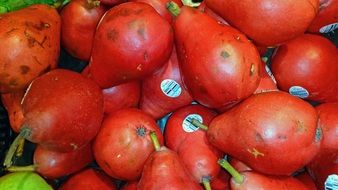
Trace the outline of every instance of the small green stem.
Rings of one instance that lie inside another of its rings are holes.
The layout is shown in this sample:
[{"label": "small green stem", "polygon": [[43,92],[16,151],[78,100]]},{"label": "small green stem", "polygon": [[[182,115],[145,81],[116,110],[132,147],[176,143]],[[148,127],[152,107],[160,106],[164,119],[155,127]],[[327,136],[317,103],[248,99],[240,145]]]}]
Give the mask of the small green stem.
[{"label": "small green stem", "polygon": [[15,152],[16,157],[21,157],[23,153],[25,143],[25,139],[23,138],[21,138],[19,142],[18,146],[16,150],[16,154]]},{"label": "small green stem", "polygon": [[3,165],[7,168],[11,166],[12,164],[12,159],[18,147],[20,142],[23,141],[20,139],[25,139],[30,133],[30,129],[23,126],[20,132],[16,138],[15,138],[10,147],[5,157]]},{"label": "small green stem", "polygon": [[156,133],[153,131],[151,132],[150,133],[150,137],[153,143],[154,147],[156,151],[159,151],[161,146],[158,140]]},{"label": "small green stem", "polygon": [[183,5],[191,7],[196,7],[200,6],[201,2],[194,2],[191,0],[182,0]]},{"label": "small green stem", "polygon": [[180,10],[181,12],[179,5],[172,1],[169,1],[166,5],[167,8],[171,14],[175,17],[176,17],[180,14]]},{"label": "small green stem", "polygon": [[5,169],[10,172],[19,172],[26,171],[24,172],[32,171],[32,172],[36,171],[37,166],[35,165],[29,165],[27,166],[10,166],[9,168]]},{"label": "small green stem", "polygon": [[190,123],[196,127],[197,127],[203,130],[207,131],[208,130],[208,126],[205,125],[201,123],[201,122],[194,118],[192,118]]},{"label": "small green stem", "polygon": [[203,177],[202,180],[203,185],[205,189],[206,190],[212,190],[210,183],[210,178],[208,177]]},{"label": "small green stem", "polygon": [[242,175],[235,169],[234,169],[228,161],[224,159],[219,159],[218,162],[219,166],[220,165],[229,172],[234,179],[236,183],[240,184],[243,183],[244,179],[243,175]]}]

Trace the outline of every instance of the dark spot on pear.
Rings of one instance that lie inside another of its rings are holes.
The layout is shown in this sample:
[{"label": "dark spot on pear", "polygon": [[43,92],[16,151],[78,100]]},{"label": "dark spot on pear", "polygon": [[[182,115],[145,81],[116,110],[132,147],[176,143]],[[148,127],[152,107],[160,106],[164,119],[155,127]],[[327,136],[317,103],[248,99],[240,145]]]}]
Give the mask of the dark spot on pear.
[{"label": "dark spot on pear", "polygon": [[143,55],[144,61],[149,61],[149,56],[147,51],[145,51]]},{"label": "dark spot on pear", "polygon": [[30,67],[29,67],[26,65],[21,65],[20,68],[21,74],[24,74],[22,75],[26,74],[30,71]]},{"label": "dark spot on pear", "polygon": [[229,57],[230,55],[227,51],[223,50],[221,53],[221,56],[225,59]]},{"label": "dark spot on pear", "polygon": [[138,27],[137,34],[143,39],[145,39],[145,28],[142,26],[141,25],[139,29]]},{"label": "dark spot on pear", "polygon": [[118,31],[115,29],[111,29],[113,30],[108,31],[107,35],[107,39],[109,40],[116,41],[119,35]]}]

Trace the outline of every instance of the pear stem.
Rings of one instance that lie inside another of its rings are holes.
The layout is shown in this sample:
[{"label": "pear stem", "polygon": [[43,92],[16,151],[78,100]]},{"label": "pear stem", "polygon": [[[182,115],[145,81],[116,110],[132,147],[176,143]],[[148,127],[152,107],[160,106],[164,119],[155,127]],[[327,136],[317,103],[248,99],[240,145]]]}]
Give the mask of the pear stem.
[{"label": "pear stem", "polygon": [[244,179],[243,175],[242,175],[235,169],[234,169],[228,161],[224,159],[219,159],[218,162],[219,166],[220,165],[229,172],[234,179],[236,183],[240,184],[243,183]]},{"label": "pear stem", "polygon": [[194,118],[192,118],[190,123],[195,126],[203,130],[207,131],[208,130],[208,126],[205,125],[201,123],[201,122]]},{"label": "pear stem", "polygon": [[206,190],[212,190],[210,183],[210,179],[207,177],[203,177],[202,180],[203,185],[205,189]]},{"label": "pear stem", "polygon": [[19,141],[19,143],[15,153],[15,156],[20,157],[22,156],[24,148],[25,142],[25,138],[21,138]]},{"label": "pear stem", "polygon": [[30,165],[26,166],[11,166],[6,169],[7,171],[12,172],[19,172],[26,171],[24,172],[32,171],[32,172],[36,171],[37,165]]},{"label": "pear stem", "polygon": [[167,8],[171,14],[175,17],[177,17],[180,13],[181,10],[179,6],[175,2],[171,1],[169,1],[166,5]]},{"label": "pear stem", "polygon": [[153,131],[150,132],[150,137],[153,143],[154,147],[156,151],[159,151],[161,146],[158,140],[156,133]]},{"label": "pear stem", "polygon": [[30,129],[23,126],[20,132],[16,138],[15,138],[10,147],[5,157],[3,165],[7,168],[11,166],[12,164],[12,159],[19,145],[22,140],[20,139],[25,139],[30,133]]},{"label": "pear stem", "polygon": [[182,0],[183,5],[191,7],[196,7],[200,6],[201,2],[194,2],[191,0]]}]

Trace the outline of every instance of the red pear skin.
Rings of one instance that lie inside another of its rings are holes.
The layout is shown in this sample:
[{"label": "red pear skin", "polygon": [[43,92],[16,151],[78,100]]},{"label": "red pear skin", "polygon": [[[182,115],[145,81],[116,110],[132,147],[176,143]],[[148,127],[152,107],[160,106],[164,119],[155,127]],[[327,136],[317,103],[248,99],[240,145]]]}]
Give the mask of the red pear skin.
[{"label": "red pear skin", "polygon": [[337,28],[338,18],[338,1],[336,0],[320,0],[319,3],[319,9],[318,13],[310,25],[308,29],[309,32],[316,33],[327,33],[332,31]]},{"label": "red pear skin", "polygon": [[224,156],[223,153],[214,147],[208,142],[205,130],[204,133],[195,133],[192,135],[187,136],[181,144],[177,152],[182,161],[182,162],[189,172],[194,178],[197,183],[202,183],[204,178],[211,181],[217,177],[221,169],[218,163],[217,164],[218,159]]},{"label": "red pear skin", "polygon": [[122,186],[120,190],[137,190],[138,181],[128,181],[127,183]]},{"label": "red pear skin", "polygon": [[211,121],[217,114],[213,111],[203,106],[199,105],[189,105],[175,111],[168,119],[164,130],[164,134],[165,142],[166,146],[172,150],[177,152],[180,146],[185,140],[188,136],[195,136],[195,133],[200,133],[203,137],[206,131],[200,130],[187,121],[186,120],[190,114],[191,115],[189,118],[193,116],[193,118],[197,117],[202,119],[202,124],[208,125]]},{"label": "red pear skin", "polygon": [[229,24],[237,28],[244,33],[250,38],[254,40],[257,44],[269,46],[274,46],[282,43],[304,33],[316,15],[319,8],[319,0],[300,0],[296,1],[290,0],[285,0],[281,1],[275,0],[262,0],[258,2],[250,0],[243,0],[239,2],[236,0],[218,1],[220,0],[206,0],[206,5],[216,13],[229,22]]},{"label": "red pear skin", "polygon": [[89,143],[96,135],[100,128],[103,115],[103,101],[101,89],[91,80],[84,77],[80,74],[73,71],[62,69],[55,69],[35,79],[28,88],[22,102],[22,108],[25,121],[21,130],[28,129],[29,133],[26,139],[38,144],[47,149],[55,151],[66,152],[75,150]]},{"label": "red pear skin", "polygon": [[126,108],[112,113],[106,116],[103,122],[102,127],[95,140],[93,146],[94,157],[100,167],[109,175],[114,178],[124,180],[135,180],[139,178],[143,169],[144,164],[151,153],[155,150],[149,135],[150,131],[155,131],[161,144],[163,144],[163,137],[160,130],[155,121],[155,120],[145,113],[138,109],[134,108]]},{"label": "red pear skin", "polygon": [[244,180],[242,184],[240,184],[236,183],[233,178],[230,181],[231,190],[263,190],[272,190],[270,189],[279,190],[308,190],[308,188],[300,181],[295,178],[291,177],[284,177],[266,176],[262,174],[256,172],[250,171],[246,171],[248,172],[241,172],[242,176],[243,174]]},{"label": "red pear skin", "polygon": [[101,171],[92,168],[88,168],[75,174],[68,179],[60,188],[60,190],[117,190],[116,186],[110,178],[106,174]]},{"label": "red pear skin", "polygon": [[308,173],[308,172],[305,171],[301,173],[294,177],[296,178],[300,181],[306,186],[307,186],[308,190],[317,190],[317,188],[315,184],[313,179],[312,178]]},{"label": "red pear skin", "polygon": [[80,170],[90,163],[94,160],[91,148],[91,144],[90,143],[74,151],[64,153],[60,152],[51,151],[42,147],[38,144],[35,150],[33,160],[34,158],[34,163],[37,167],[37,172],[41,175],[45,177],[50,179],[54,179],[71,174]]},{"label": "red pear skin", "polygon": [[319,116],[319,120],[318,125],[322,128],[323,136],[323,140],[321,146],[321,150],[332,149],[333,149],[338,151],[338,140],[337,142],[338,136],[338,119],[337,115],[338,111],[338,102],[334,102],[336,103],[327,103],[321,104],[315,108]]},{"label": "red pear skin", "polygon": [[238,172],[251,171],[252,171],[252,169],[244,163],[239,160],[235,158],[233,158],[231,157],[229,161],[229,162]]},{"label": "red pear skin", "polygon": [[254,93],[259,93],[269,91],[278,91],[278,90],[277,86],[276,81],[269,67],[263,62],[262,61],[262,65],[260,75],[261,79],[259,84],[257,88]]},{"label": "red pear skin", "polygon": [[104,110],[105,114],[109,114],[121,109],[127,108],[138,107],[139,102],[141,94],[141,82],[139,81],[133,81],[115,86],[108,88],[102,90],[103,94],[104,102]]},{"label": "red pear skin", "polygon": [[214,118],[210,124],[207,133],[209,142],[222,151],[242,161],[256,171],[267,174],[278,175],[290,175],[310,162],[319,151],[321,139],[321,131],[317,126],[318,116],[315,109],[308,103],[287,93],[279,91],[272,91],[253,95],[232,109]]},{"label": "red pear skin", "polygon": [[24,121],[24,115],[23,117],[21,102],[23,97],[25,93],[25,91],[20,91],[16,92],[3,94],[1,94],[1,101],[7,112],[10,124],[11,129],[15,132],[18,133],[20,130]]},{"label": "red pear skin", "polygon": [[200,5],[198,6],[198,10],[200,10],[200,11],[205,13],[211,17],[219,23],[227,25],[229,25],[228,22],[227,22],[221,17],[209,8],[206,5],[205,1],[202,1]]},{"label": "red pear skin", "polygon": [[179,60],[182,77],[182,79],[193,99],[205,106],[211,108],[220,108],[235,104],[246,98],[252,94],[258,86],[260,79],[259,74],[261,63],[260,57],[258,52],[254,45],[250,42],[244,34],[232,27],[220,24],[208,15],[198,10],[189,7],[183,6],[180,13],[176,18],[174,25],[176,48]]},{"label": "red pear skin", "polygon": [[229,180],[231,176],[230,177],[229,173],[222,169],[216,177],[212,179],[210,183],[211,187],[212,190],[230,190],[230,186],[229,181],[231,180]]},{"label": "red pear skin", "polygon": [[153,152],[147,160],[144,166],[143,172],[137,188],[139,190],[157,190],[161,189],[182,190],[201,190],[203,189],[198,183],[193,181],[192,177],[188,173],[177,153],[163,146],[157,151]]},{"label": "red pear skin", "polygon": [[[166,4],[171,0],[131,0],[129,1],[136,2],[141,2],[146,3],[150,5],[166,20],[170,23],[173,21],[173,17],[171,13],[170,13],[166,7]],[[176,3],[181,6],[182,6],[182,2],[179,0],[172,0]]]},{"label": "red pear skin", "polygon": [[147,113],[156,119],[160,119],[167,114],[181,107],[185,106],[189,104],[193,101],[190,95],[183,84],[181,78],[180,72],[179,65],[176,52],[174,47],[174,49],[171,56],[167,63],[160,69],[152,75],[146,78],[142,82],[142,93],[140,103],[140,109]]},{"label": "red pear skin", "polygon": [[319,120],[318,125],[322,128],[323,134],[323,139],[320,151],[307,167],[308,171],[315,180],[317,186],[319,190],[324,190],[324,184],[328,176],[332,174],[338,174],[338,162],[337,164],[338,156],[338,146],[337,142],[338,134],[338,121],[337,117],[338,109],[338,103],[325,103],[316,107],[319,116]]},{"label": "red pear skin", "polygon": [[[331,41],[322,36],[311,34],[304,34],[294,39],[279,47],[272,60],[271,69],[276,79],[279,89],[309,100],[320,102],[338,102],[338,50]],[[305,89],[296,91],[295,86],[299,86]]]},{"label": "red pear skin", "polygon": [[161,67],[169,58],[171,54],[173,46],[173,33],[171,25],[163,18],[149,5],[145,3],[135,2],[127,2],[115,6],[106,12],[99,23],[94,38],[91,61],[90,61],[92,77],[102,88],[106,88],[134,80],[141,79],[145,77]]},{"label": "red pear skin", "polygon": [[126,2],[126,0],[100,0],[100,3],[109,7],[114,7],[112,6],[116,5]]},{"label": "red pear skin", "polygon": [[0,39],[2,47],[0,51],[0,93],[7,93],[25,90],[30,83],[37,77],[50,70],[56,68],[60,53],[60,43],[61,19],[56,9],[48,5],[40,4],[35,4],[18,10],[2,14],[1,13],[0,25],[2,26],[0,29]]},{"label": "red pear skin", "polygon": [[73,56],[81,60],[87,61],[90,59],[93,40],[97,25],[103,15],[106,11],[106,8],[102,5],[97,5],[97,1],[93,0],[72,0],[65,6],[61,9],[60,14],[62,23],[61,32],[61,43],[64,49]]},{"label": "red pear skin", "polygon": [[[102,89],[104,104],[104,112],[105,114],[109,114],[121,109],[125,108],[138,107],[141,96],[141,82],[137,80],[133,81],[114,86],[103,89]],[[88,65],[82,70],[81,74],[85,76],[86,77],[91,78],[90,67],[90,65]]]}]

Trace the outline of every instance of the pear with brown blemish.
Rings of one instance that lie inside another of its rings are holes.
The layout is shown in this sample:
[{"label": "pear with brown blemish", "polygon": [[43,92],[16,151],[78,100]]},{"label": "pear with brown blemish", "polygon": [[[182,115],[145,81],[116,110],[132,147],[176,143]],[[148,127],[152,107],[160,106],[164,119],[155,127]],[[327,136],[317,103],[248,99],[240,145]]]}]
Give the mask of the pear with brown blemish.
[{"label": "pear with brown blemish", "polygon": [[318,153],[321,141],[321,130],[317,126],[318,117],[314,108],[308,103],[287,93],[275,91],[277,92],[266,92],[253,95],[232,109],[214,118],[210,124],[207,133],[209,141],[219,149],[232,156],[242,161],[250,167],[259,172],[275,175],[289,175],[308,164],[317,153]]},{"label": "pear with brown blemish", "polygon": [[168,5],[169,10],[176,15],[176,19],[173,24],[175,35],[176,48],[179,60],[182,78],[184,83],[193,99],[205,106],[210,108],[225,109],[233,106],[251,95],[255,91],[258,86],[260,79],[259,73],[261,65],[259,53],[256,48],[243,33],[232,27],[220,24],[215,20],[203,12],[184,5],[181,9],[171,1]]}]

